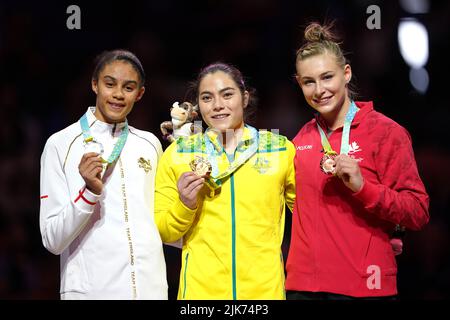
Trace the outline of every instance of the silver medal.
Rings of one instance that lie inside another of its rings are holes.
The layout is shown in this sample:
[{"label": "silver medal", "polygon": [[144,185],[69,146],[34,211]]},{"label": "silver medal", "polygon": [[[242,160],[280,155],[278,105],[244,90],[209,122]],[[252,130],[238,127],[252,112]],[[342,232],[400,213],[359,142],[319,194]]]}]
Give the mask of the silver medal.
[{"label": "silver medal", "polygon": [[93,152],[96,153],[101,156],[103,154],[104,150],[103,146],[101,143],[94,140],[92,140],[90,141],[85,143],[84,147],[85,149],[85,153]]}]

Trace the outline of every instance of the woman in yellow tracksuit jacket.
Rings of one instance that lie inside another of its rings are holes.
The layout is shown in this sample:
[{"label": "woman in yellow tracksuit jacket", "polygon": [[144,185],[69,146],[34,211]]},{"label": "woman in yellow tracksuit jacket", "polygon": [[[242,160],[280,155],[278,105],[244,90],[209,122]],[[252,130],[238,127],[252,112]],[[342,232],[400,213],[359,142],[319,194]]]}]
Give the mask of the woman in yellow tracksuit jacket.
[{"label": "woman in yellow tracksuit jacket", "polygon": [[[156,181],[155,210],[155,219],[164,242],[173,242],[183,238],[182,255],[182,265],[179,284],[178,299],[285,299],[284,266],[281,248],[284,232],[285,204],[292,210],[295,195],[294,146],[286,137],[267,131],[259,131],[245,124],[243,114],[249,103],[250,97],[240,72],[232,66],[220,62],[208,66],[201,71],[194,87],[203,119],[208,125],[206,132],[179,139],[167,148],[158,165]],[[212,171],[209,176],[199,176],[191,171],[190,162],[198,156],[211,165]]]}]

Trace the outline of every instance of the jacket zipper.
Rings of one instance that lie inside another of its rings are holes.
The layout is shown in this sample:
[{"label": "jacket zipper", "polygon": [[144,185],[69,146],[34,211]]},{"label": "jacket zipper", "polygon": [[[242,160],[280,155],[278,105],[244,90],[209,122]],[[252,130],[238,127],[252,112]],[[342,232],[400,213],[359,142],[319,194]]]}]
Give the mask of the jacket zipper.
[{"label": "jacket zipper", "polygon": [[235,200],[234,179],[234,173],[230,175],[231,197],[231,206],[232,238],[232,282],[233,300],[237,300],[236,289],[236,236],[235,215]]},{"label": "jacket zipper", "polygon": [[114,138],[114,134],[116,129],[117,123],[114,123],[113,125],[112,132],[113,133],[111,133],[113,138]]}]

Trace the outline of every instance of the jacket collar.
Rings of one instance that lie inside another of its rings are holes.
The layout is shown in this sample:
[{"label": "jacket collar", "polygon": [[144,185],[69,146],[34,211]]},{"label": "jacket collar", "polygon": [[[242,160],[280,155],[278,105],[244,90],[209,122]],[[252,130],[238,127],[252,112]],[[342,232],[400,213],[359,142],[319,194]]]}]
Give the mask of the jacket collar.
[{"label": "jacket collar", "polygon": [[87,110],[86,114],[89,126],[92,131],[92,132],[101,133],[105,132],[114,134],[114,136],[119,135],[124,127],[126,122],[125,121],[118,123],[116,123],[112,124],[101,121],[97,119],[94,113],[95,113],[96,107],[94,106],[90,106]]},{"label": "jacket collar", "polygon": [[[243,133],[240,141],[239,141],[236,149],[245,149],[253,143],[255,138],[248,126],[249,125],[245,125],[243,129]],[[208,128],[205,132],[205,134],[211,142],[218,153],[221,153],[223,149],[220,136],[221,133],[219,131]]]},{"label": "jacket collar", "polygon": [[[355,117],[352,122],[351,126],[357,126],[368,113],[374,110],[372,101],[355,101],[356,106],[360,109],[356,114]],[[323,129],[327,129],[327,126],[325,121],[322,116],[318,113],[317,114],[316,112],[315,117],[316,120]],[[343,127],[340,127],[336,130],[339,130]]]}]

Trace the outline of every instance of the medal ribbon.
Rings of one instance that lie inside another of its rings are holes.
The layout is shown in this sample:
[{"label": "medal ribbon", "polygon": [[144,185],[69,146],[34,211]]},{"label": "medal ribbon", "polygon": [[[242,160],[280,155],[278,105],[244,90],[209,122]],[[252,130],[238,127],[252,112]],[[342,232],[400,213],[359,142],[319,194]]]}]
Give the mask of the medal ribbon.
[{"label": "medal ribbon", "polygon": [[226,157],[226,154],[222,146],[218,140],[218,134],[212,130],[208,128],[204,134],[205,140],[206,152],[209,162],[211,163],[212,169],[211,177],[214,183],[213,186],[217,187],[221,185],[221,179],[222,179],[230,175],[249,159],[257,151],[259,142],[258,135],[258,131],[254,128],[245,124],[243,136],[249,133],[250,137],[240,141],[236,149],[239,149],[243,144],[247,148],[242,152],[238,152],[231,164]]},{"label": "medal ribbon", "polygon": [[[349,148],[349,141],[350,127],[353,120],[356,114],[359,109],[353,101],[352,101],[348,111],[345,117],[342,136],[341,141],[341,147],[340,154],[348,154]],[[321,138],[321,142],[324,149],[326,155],[338,155],[332,148],[328,140],[326,135],[321,127],[317,121],[317,125]]]},{"label": "medal ribbon", "polygon": [[[110,155],[106,161],[102,156],[102,162],[110,164],[114,162],[119,156],[124,146],[127,139],[128,133],[128,127],[127,120],[125,120],[125,124],[120,135],[118,140],[115,145]],[[97,142],[92,135],[91,135],[87,118],[85,113],[80,119],[80,124],[84,138],[85,143],[92,142],[90,141]]]}]

